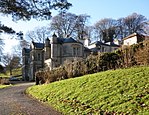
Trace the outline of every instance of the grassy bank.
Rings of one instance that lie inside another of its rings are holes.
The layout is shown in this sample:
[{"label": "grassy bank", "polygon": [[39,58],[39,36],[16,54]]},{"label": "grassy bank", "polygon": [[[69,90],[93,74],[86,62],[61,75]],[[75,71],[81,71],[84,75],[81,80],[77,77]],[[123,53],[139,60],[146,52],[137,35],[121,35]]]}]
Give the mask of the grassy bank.
[{"label": "grassy bank", "polygon": [[0,85],[0,89],[5,88],[11,86],[9,85]]},{"label": "grassy bank", "polygon": [[73,115],[80,114],[102,114],[106,113],[113,114],[117,113],[118,114],[149,114],[149,67],[134,67],[136,68],[122,69],[121,69],[113,71],[112,70],[84,76],[82,77],[55,82],[50,84],[44,85],[34,86],[27,89],[27,93],[28,93],[34,97],[44,102],[47,102],[58,110],[65,114]]}]

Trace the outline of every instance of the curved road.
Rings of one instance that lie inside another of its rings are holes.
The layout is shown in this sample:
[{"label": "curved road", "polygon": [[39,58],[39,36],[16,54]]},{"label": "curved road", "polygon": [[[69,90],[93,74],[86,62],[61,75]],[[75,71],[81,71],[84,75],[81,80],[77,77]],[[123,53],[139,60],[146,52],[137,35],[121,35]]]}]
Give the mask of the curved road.
[{"label": "curved road", "polygon": [[18,84],[8,88],[0,89],[0,115],[60,115],[62,114],[58,112],[51,108],[51,107],[44,105],[33,99],[28,97],[28,96],[24,94],[25,89],[30,86],[34,84],[35,83],[21,83],[19,84]]}]

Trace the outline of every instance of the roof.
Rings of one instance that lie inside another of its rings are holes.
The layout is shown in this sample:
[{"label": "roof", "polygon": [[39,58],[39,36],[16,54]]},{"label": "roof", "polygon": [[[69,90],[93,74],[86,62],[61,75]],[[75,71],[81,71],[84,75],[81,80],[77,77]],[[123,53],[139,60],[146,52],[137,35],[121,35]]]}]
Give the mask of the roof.
[{"label": "roof", "polygon": [[128,36],[122,39],[125,40],[131,38],[135,36],[140,37],[138,38],[142,38],[149,39],[149,36],[147,35],[146,35],[139,33],[135,33],[131,34]]},{"label": "roof", "polygon": [[91,49],[90,49],[86,47],[84,47],[84,51],[87,52],[91,52]]},{"label": "roof", "polygon": [[44,43],[40,43],[32,42],[35,48],[42,48],[40,49],[44,48]]},{"label": "roof", "polygon": [[27,48],[23,48],[23,49],[25,52],[26,53],[30,53],[31,50]]},{"label": "roof", "polygon": [[135,33],[131,34],[128,36],[122,39],[125,40],[132,37],[137,36],[138,33]]},{"label": "roof", "polygon": [[110,46],[115,47],[120,47],[120,45],[118,45],[113,42],[106,43]]},{"label": "roof", "polygon": [[96,41],[95,44],[96,45],[102,45],[109,46],[109,45],[104,43],[100,41]]},{"label": "roof", "polygon": [[101,49],[96,47],[94,48],[89,49],[93,52],[97,52]]},{"label": "roof", "polygon": [[104,43],[100,41],[95,41],[97,42],[91,43],[99,46],[100,45],[107,46],[116,47],[120,47],[120,46],[112,42],[110,42]]},{"label": "roof", "polygon": [[[63,38],[63,43],[78,43],[78,41],[77,41],[72,38],[65,38],[64,40]],[[80,43],[80,42],[79,41],[79,43]]]},{"label": "roof", "polygon": [[70,37],[71,38],[58,38],[58,42],[61,43],[82,43],[78,41]]}]

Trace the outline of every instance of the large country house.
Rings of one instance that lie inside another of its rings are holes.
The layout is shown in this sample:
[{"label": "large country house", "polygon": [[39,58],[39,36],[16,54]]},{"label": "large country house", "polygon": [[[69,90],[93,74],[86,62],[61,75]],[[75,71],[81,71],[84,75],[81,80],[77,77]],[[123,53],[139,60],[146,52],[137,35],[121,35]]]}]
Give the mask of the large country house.
[{"label": "large country house", "polygon": [[40,68],[44,68],[48,67],[50,70],[54,68],[58,67],[64,63],[64,61],[69,60],[71,60],[75,58],[85,58],[93,52],[93,53],[102,52],[111,52],[116,49],[120,46],[113,43],[103,43],[99,41],[92,43],[89,42],[91,41],[87,39],[83,40],[76,40],[72,38],[60,38],[58,37],[54,34],[50,40],[47,38],[45,41],[45,43],[40,43],[32,42],[30,46],[30,49],[23,48],[22,52],[23,60],[22,75],[24,80],[30,81],[35,80],[34,75],[35,77],[35,72],[39,70]]}]

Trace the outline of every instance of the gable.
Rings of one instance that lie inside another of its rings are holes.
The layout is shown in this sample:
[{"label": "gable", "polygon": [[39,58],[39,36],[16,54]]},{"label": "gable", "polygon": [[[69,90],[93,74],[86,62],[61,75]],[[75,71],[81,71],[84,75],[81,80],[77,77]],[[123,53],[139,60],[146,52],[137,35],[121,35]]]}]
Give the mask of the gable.
[{"label": "gable", "polygon": [[147,38],[145,36],[137,33],[134,33],[128,36],[123,39],[123,45],[131,45],[136,44],[145,40]]}]

